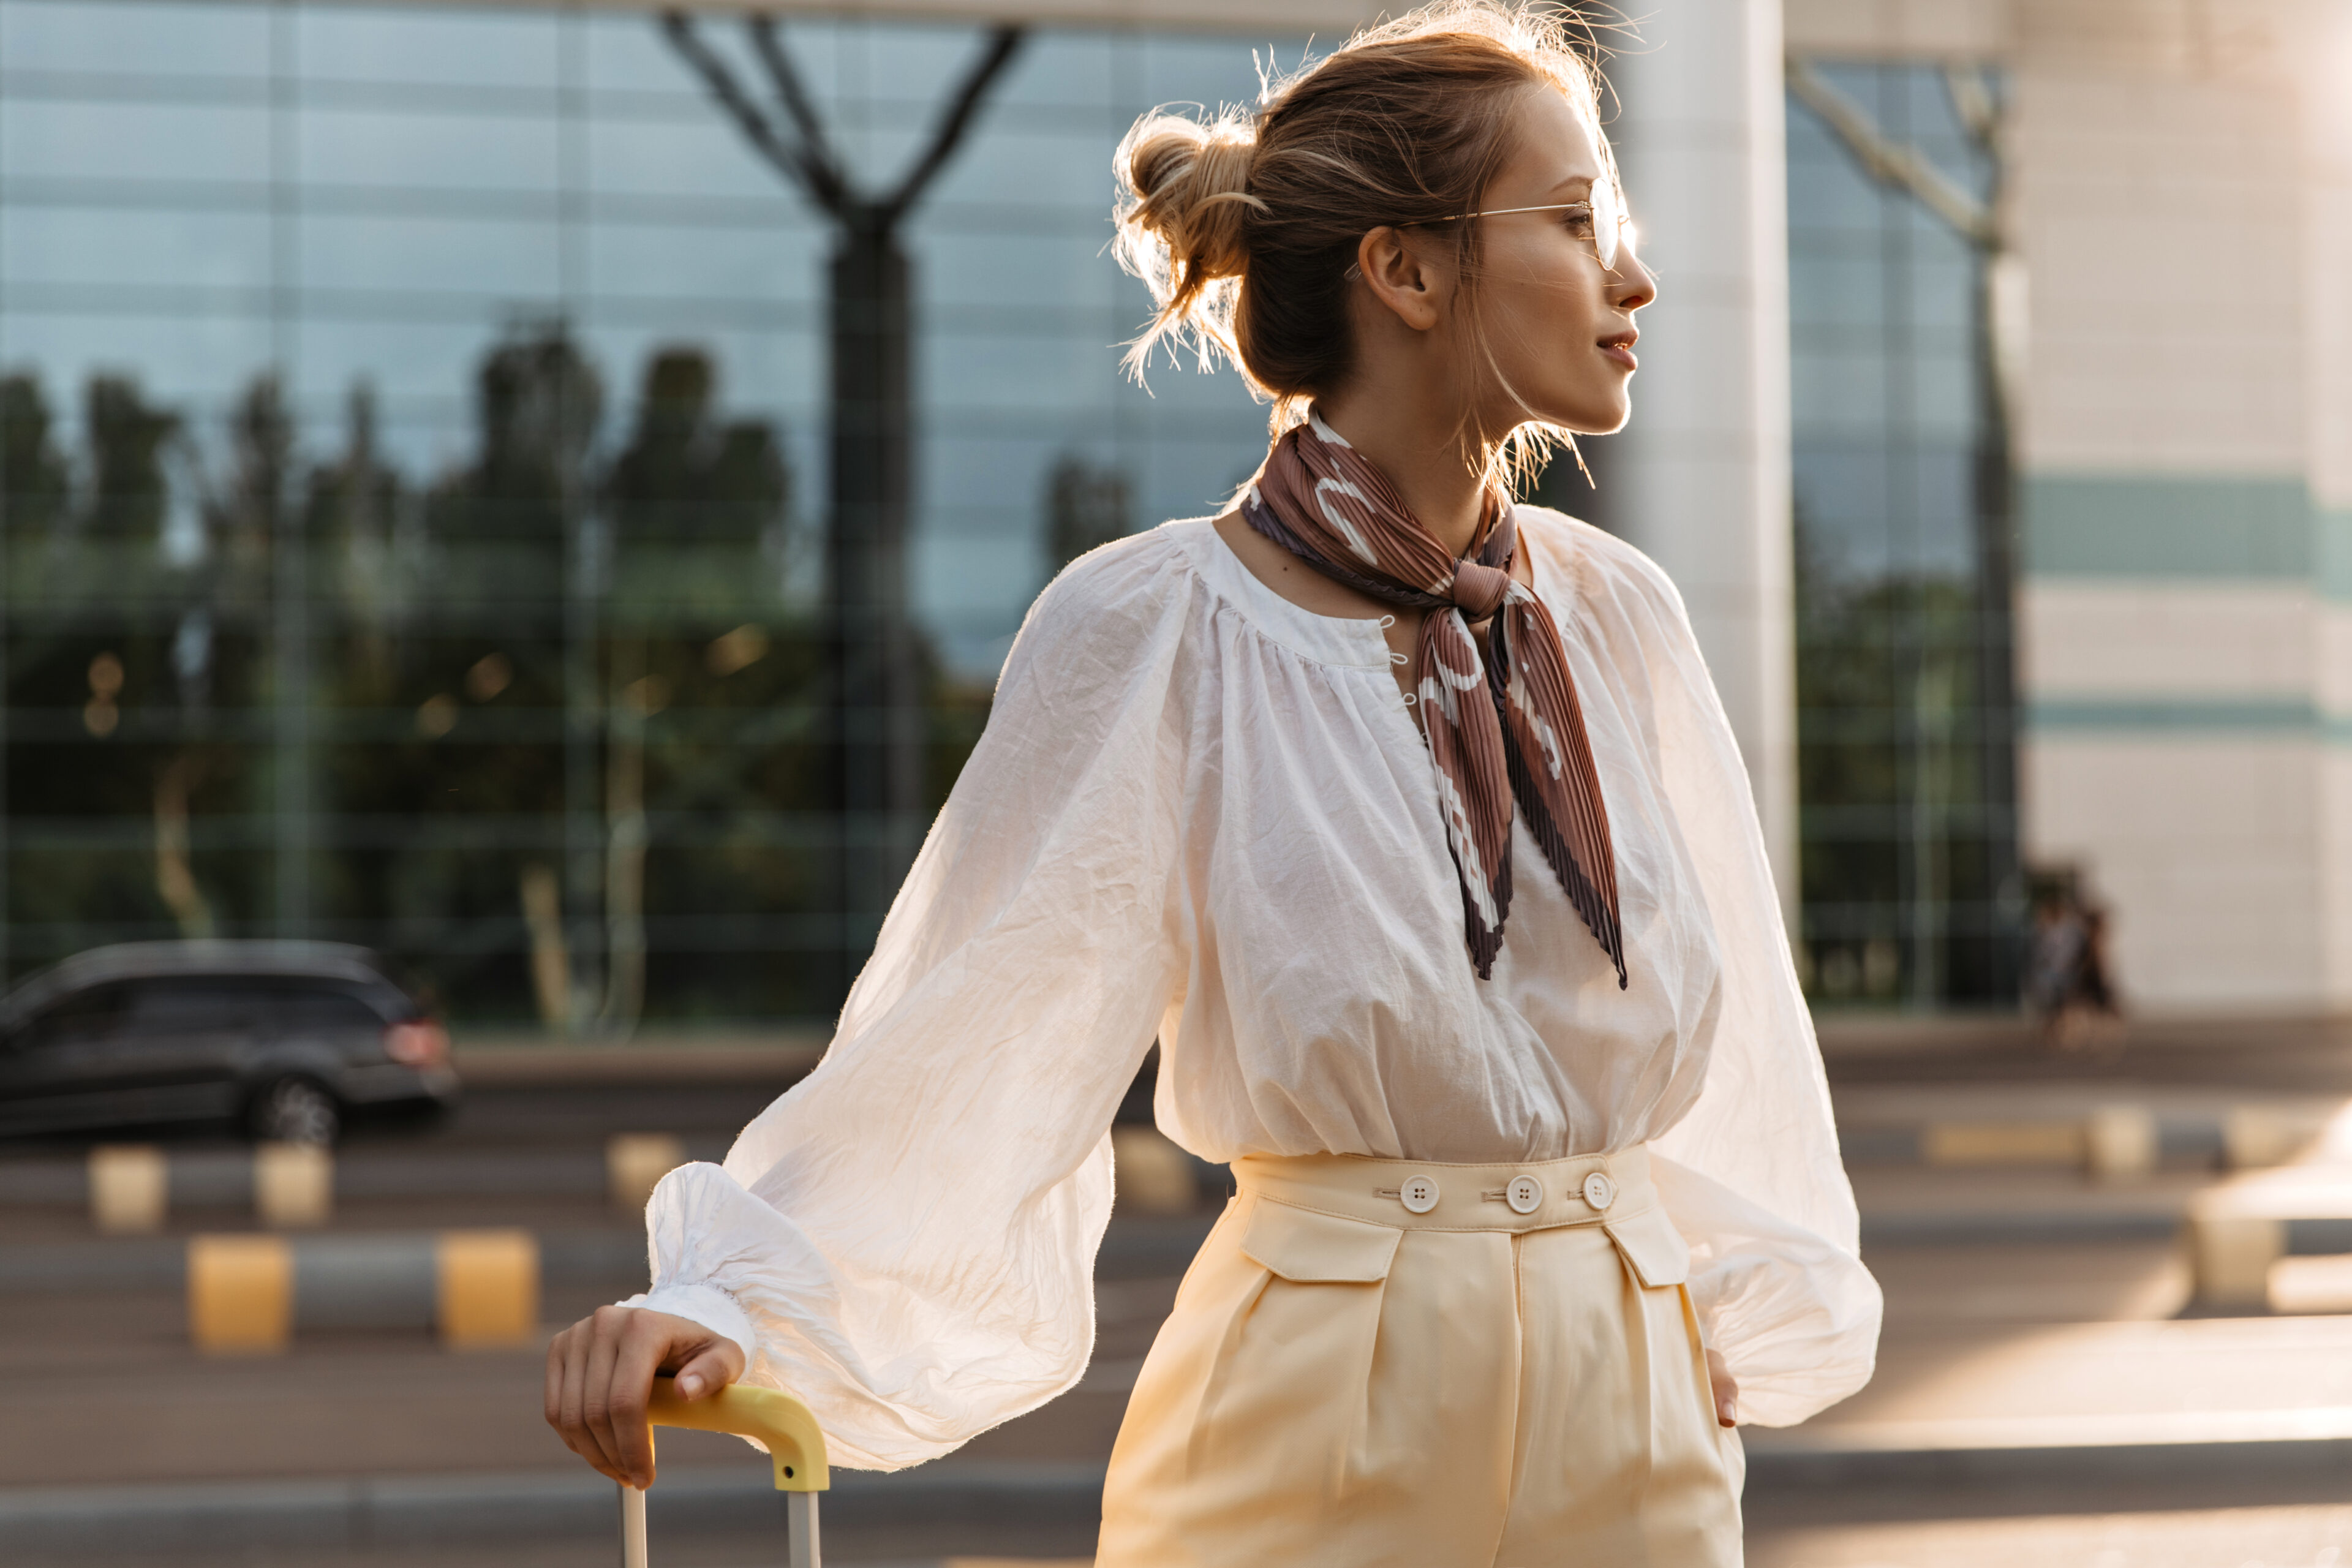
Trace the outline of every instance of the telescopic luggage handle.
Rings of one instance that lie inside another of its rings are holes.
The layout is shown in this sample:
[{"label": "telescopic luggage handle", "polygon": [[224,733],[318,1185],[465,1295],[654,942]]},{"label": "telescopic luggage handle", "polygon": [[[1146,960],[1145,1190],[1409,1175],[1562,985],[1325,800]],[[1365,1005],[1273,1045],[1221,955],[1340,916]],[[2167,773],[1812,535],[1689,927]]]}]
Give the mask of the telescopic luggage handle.
[{"label": "telescopic luggage handle", "polygon": [[[775,1488],[787,1498],[788,1563],[791,1568],[821,1568],[817,1494],[829,1488],[829,1470],[821,1428],[805,1404],[781,1391],[733,1384],[690,1403],[678,1398],[669,1376],[656,1378],[648,1405],[649,1425],[715,1431],[758,1438],[768,1448],[773,1466]],[[624,1568],[647,1568],[645,1493],[623,1485],[621,1491]]]}]

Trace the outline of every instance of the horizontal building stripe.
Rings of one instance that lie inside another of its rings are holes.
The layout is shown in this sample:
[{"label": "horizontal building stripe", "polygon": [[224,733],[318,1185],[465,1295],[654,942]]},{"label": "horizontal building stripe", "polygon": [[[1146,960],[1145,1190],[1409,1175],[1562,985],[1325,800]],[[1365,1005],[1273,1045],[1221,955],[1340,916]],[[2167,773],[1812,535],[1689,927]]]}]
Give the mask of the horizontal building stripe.
[{"label": "horizontal building stripe", "polygon": [[2315,511],[2315,530],[2317,563],[2316,577],[2323,592],[2331,598],[2352,603],[2352,509],[2328,508]]},{"label": "horizontal building stripe", "polygon": [[2029,576],[2092,576],[2313,580],[2323,557],[2323,521],[2343,516],[2317,512],[2301,479],[2274,476],[2184,476],[2041,474],[2027,476],[2021,483],[2023,565]]},{"label": "horizontal building stripe", "polygon": [[2307,738],[2338,745],[2352,745],[2352,715],[2322,712],[2309,699],[2252,695],[2212,697],[2159,696],[2147,697],[2062,696],[2032,699],[2022,705],[2023,728],[2037,733],[2235,736],[2271,739]]}]

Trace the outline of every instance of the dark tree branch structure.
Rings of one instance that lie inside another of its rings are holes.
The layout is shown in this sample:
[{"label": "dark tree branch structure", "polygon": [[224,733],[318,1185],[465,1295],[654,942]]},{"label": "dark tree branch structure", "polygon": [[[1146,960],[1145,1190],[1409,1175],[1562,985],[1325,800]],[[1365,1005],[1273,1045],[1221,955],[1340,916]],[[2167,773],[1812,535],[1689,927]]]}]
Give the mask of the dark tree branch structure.
[{"label": "dark tree branch structure", "polygon": [[780,27],[772,17],[760,16],[747,22],[747,32],[776,92],[798,131],[807,151],[808,184],[811,196],[837,217],[842,216],[851,198],[840,161],[832,153],[820,120],[796,70],[782,45]]},{"label": "dark tree branch structure", "polygon": [[845,994],[925,828],[927,716],[920,648],[908,615],[906,558],[911,483],[910,267],[898,236],[905,221],[966,141],[987,95],[1015,58],[1026,32],[1010,24],[992,27],[922,151],[896,186],[879,196],[860,193],[831,142],[772,16],[748,17],[745,36],[775,103],[761,104],[686,14],[670,10],[660,18],[665,36],[753,150],[833,221],[835,243],[829,268],[831,497],[826,536],[826,776],[840,837],[834,908],[844,924],[839,988]]}]

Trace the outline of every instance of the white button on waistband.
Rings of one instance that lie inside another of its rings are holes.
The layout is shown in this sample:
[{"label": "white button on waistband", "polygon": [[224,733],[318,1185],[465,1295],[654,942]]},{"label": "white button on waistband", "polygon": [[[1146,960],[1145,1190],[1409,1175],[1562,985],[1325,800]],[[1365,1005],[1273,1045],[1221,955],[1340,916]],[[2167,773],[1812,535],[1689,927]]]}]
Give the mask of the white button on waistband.
[{"label": "white button on waistband", "polygon": [[1508,1183],[1506,1194],[1507,1205],[1515,1213],[1524,1215],[1534,1212],[1544,1201],[1544,1188],[1539,1179],[1528,1174],[1520,1174]]},{"label": "white button on waistband", "polygon": [[1589,1174],[1583,1183],[1582,1191],[1586,1202],[1595,1210],[1605,1211],[1612,1204],[1615,1194],[1614,1184],[1607,1174],[1597,1171]]},{"label": "white button on waistband", "polygon": [[1404,1180],[1400,1190],[1400,1201],[1408,1211],[1416,1215],[1426,1214],[1437,1206],[1440,1197],[1440,1189],[1435,1180],[1426,1175],[1417,1174]]}]

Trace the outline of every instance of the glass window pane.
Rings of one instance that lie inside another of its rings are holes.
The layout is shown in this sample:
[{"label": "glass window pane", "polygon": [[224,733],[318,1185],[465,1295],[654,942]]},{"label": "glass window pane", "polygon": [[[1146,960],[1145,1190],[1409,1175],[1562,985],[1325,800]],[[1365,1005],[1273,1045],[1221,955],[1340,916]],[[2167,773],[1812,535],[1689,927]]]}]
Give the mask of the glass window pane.
[{"label": "glass window pane", "polygon": [[0,93],[0,176],[46,186],[70,182],[185,182],[236,196],[239,183],[267,182],[270,170],[270,129],[268,110],[258,104],[151,101],[27,96]]},{"label": "glass window pane", "polygon": [[260,5],[161,3],[91,5],[88,0],[11,0],[0,8],[0,59],[10,72],[78,72],[120,76],[131,73],[163,76],[264,77],[270,68],[271,7]]},{"label": "glass window pane", "polygon": [[546,191],[559,185],[560,158],[558,122],[543,116],[313,107],[301,116],[299,169],[305,182],[460,191]]},{"label": "glass window pane", "polygon": [[536,89],[551,92],[560,83],[562,16],[541,12],[433,7],[372,7],[311,4],[298,9],[298,70],[308,79],[327,83],[357,81],[409,84],[429,90],[459,88]]},{"label": "glass window pane", "polygon": [[562,232],[555,225],[536,220],[441,219],[412,216],[320,216],[302,218],[299,227],[299,275],[316,293],[331,293],[341,309],[366,308],[360,295],[419,291],[465,296],[514,306],[555,300],[562,290]]},{"label": "glass window pane", "polygon": [[12,290],[44,285],[93,291],[118,287],[169,287],[192,289],[265,291],[271,281],[270,225],[266,214],[236,210],[16,205],[0,205],[0,273]]}]

